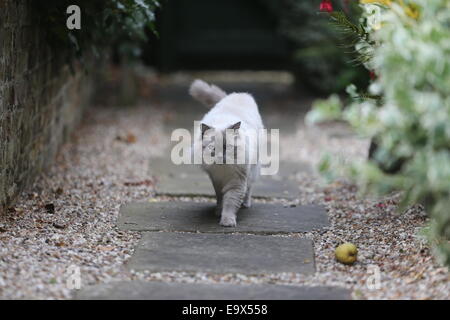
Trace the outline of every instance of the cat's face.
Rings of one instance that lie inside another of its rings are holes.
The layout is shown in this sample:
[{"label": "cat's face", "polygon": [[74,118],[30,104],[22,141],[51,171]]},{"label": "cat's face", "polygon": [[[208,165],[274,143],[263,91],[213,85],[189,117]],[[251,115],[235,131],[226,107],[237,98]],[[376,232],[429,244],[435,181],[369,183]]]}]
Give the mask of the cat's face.
[{"label": "cat's face", "polygon": [[215,164],[235,163],[237,152],[237,146],[240,141],[239,136],[239,131],[241,122],[237,122],[237,123],[223,130],[217,129],[202,123],[201,125],[203,158],[212,159],[206,162],[214,161]]}]

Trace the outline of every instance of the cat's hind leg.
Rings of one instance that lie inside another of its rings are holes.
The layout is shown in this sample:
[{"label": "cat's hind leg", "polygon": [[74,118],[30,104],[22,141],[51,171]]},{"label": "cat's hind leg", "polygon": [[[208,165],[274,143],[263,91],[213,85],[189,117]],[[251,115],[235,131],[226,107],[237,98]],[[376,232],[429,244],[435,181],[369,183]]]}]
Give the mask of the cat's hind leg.
[{"label": "cat's hind leg", "polygon": [[216,202],[215,215],[220,217],[222,212],[223,204],[223,200],[222,189],[218,182],[217,182],[213,180],[212,181],[216,196]]},{"label": "cat's hind leg", "polygon": [[242,207],[246,208],[250,208],[252,204],[252,198],[253,184],[257,178],[258,177],[259,167],[258,165],[253,165],[250,170],[250,174],[247,180],[247,186],[246,191],[242,205]]},{"label": "cat's hind leg", "polygon": [[250,208],[252,204],[252,187],[253,186],[249,185],[247,187],[246,195],[245,193],[244,199],[242,205],[242,207],[246,208]]},{"label": "cat's hind leg", "polygon": [[219,217],[220,217],[223,209],[223,203],[222,194],[220,193],[216,195],[216,202],[215,215]]}]

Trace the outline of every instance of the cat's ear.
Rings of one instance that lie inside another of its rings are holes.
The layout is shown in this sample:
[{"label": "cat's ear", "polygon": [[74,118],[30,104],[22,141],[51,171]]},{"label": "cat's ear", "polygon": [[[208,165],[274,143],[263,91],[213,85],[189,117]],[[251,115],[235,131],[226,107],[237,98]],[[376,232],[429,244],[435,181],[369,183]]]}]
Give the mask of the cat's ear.
[{"label": "cat's ear", "polygon": [[203,123],[201,123],[201,133],[202,139],[204,135],[207,130],[211,129],[211,127]]},{"label": "cat's ear", "polygon": [[240,129],[241,123],[240,121],[236,123],[229,127],[228,129],[236,130]]}]

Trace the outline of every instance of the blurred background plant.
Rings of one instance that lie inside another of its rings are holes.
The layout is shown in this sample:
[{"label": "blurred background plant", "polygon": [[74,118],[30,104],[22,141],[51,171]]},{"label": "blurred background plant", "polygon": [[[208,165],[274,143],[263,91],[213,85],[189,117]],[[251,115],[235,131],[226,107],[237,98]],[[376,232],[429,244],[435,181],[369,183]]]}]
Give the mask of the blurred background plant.
[{"label": "blurred background plant", "polygon": [[[156,28],[156,13],[161,3],[157,0],[49,0],[47,1],[31,1],[34,8],[34,16],[37,21],[46,31],[48,43],[55,51],[59,52],[59,58],[64,59],[73,71],[76,64],[81,64],[92,76],[100,78],[96,90],[100,92],[107,91],[111,93],[96,96],[111,97],[113,104],[130,105],[136,102],[138,93],[138,81],[136,75],[137,71],[142,69],[141,64],[147,46],[152,46],[157,35]],[[66,21],[70,15],[66,11],[70,5],[79,5],[81,16],[81,29],[69,30],[66,25]],[[96,67],[92,68],[93,63]]]},{"label": "blurred background plant", "polygon": [[[353,46],[350,45],[348,37],[353,35],[346,32],[345,28],[336,28],[335,20],[330,20],[323,17],[328,13],[319,11],[319,1],[292,0],[285,0],[281,11],[280,30],[293,44],[292,59],[292,69],[298,82],[320,93],[343,92],[350,82],[362,87],[368,85],[369,73],[356,62],[358,57]],[[361,8],[354,1],[340,0],[333,3],[335,12],[341,12],[346,19],[356,24],[361,14]]]},{"label": "blurred background plant", "polygon": [[355,86],[348,87],[354,102],[347,107],[334,96],[316,103],[312,111],[308,114],[307,121],[311,123],[331,119],[341,119],[347,121],[362,135],[374,139],[368,161],[356,162],[343,166],[326,156],[321,165],[322,172],[331,177],[342,171],[363,187],[365,191],[374,191],[385,193],[401,190],[403,195],[400,210],[417,203],[422,203],[432,220],[426,232],[438,255],[448,266],[450,263],[450,170],[450,2],[446,0],[361,0],[362,16],[361,21],[366,31],[370,33],[370,57],[363,65],[376,75],[373,81],[368,88],[368,94],[379,98],[367,97],[359,95]]},{"label": "blurred background plant", "polygon": [[[140,56],[142,44],[147,41],[149,32],[155,32],[155,11],[159,5],[158,0],[49,0],[45,1],[32,1],[36,18],[39,24],[44,26],[47,31],[49,45],[61,49],[66,55],[67,61],[71,62],[76,58],[83,61],[86,55],[91,54],[98,58],[106,46],[113,46],[117,59],[123,58],[132,59]],[[66,20],[68,16],[66,9],[71,5],[78,5],[81,9],[81,30],[69,30],[66,26]]]}]

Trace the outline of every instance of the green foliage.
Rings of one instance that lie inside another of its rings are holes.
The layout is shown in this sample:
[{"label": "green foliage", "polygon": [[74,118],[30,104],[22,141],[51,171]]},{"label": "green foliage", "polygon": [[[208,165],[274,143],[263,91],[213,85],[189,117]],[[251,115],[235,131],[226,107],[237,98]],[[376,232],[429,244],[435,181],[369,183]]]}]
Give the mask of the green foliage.
[{"label": "green foliage", "polygon": [[[291,40],[295,49],[293,57],[294,71],[298,81],[319,92],[326,93],[343,91],[350,82],[363,86],[367,85],[368,73],[362,66],[355,67],[355,63],[351,63],[357,58],[353,49],[344,48],[340,45],[345,42],[347,35],[336,29],[327,17],[329,13],[319,13],[319,1],[289,0],[284,0],[281,12],[281,32]],[[352,17],[359,18],[359,12],[358,8],[350,7]],[[336,9],[344,9],[337,4]]]},{"label": "green foliage", "polygon": [[358,24],[351,21],[344,12],[340,11],[335,11],[330,13],[331,22],[335,29],[343,35],[345,44],[343,47],[349,50],[353,55],[355,59],[351,60],[357,64],[364,64],[372,59],[372,49],[374,45],[374,42],[370,40],[369,34],[362,24]]},{"label": "green foliage", "polygon": [[313,104],[312,111],[308,113],[305,119],[307,123],[312,124],[321,121],[337,120],[341,119],[341,114],[343,106],[341,100],[337,94],[333,94],[327,99],[316,100]]},{"label": "green foliage", "polygon": [[[356,101],[342,111],[341,117],[346,120],[360,133],[375,138],[378,146],[371,160],[355,163],[345,169],[347,174],[367,189],[384,193],[402,189],[404,195],[400,210],[411,204],[422,203],[433,221],[427,233],[446,264],[450,265],[450,92],[450,2],[446,0],[415,0],[414,3],[420,11],[420,15],[415,18],[407,14],[402,6],[393,3],[391,7],[381,10],[380,19],[380,28],[371,31],[370,40],[381,43],[374,48],[371,64],[379,76],[369,87],[369,94],[382,96],[382,100],[372,100]],[[335,117],[335,108],[321,106],[314,111],[314,118],[327,117],[326,113],[330,108]],[[389,175],[383,168],[394,163],[401,163],[397,170]],[[406,5],[412,1],[405,1]],[[329,166],[324,169],[331,170]]]},{"label": "green foliage", "polygon": [[[76,57],[82,59],[85,54],[91,53],[98,57],[104,47],[110,45],[117,45],[120,52],[126,55],[135,57],[140,55],[140,43],[147,41],[147,30],[155,31],[154,23],[155,19],[154,12],[159,5],[157,0],[47,0],[45,1],[32,1],[38,23],[46,29],[48,36],[48,41],[50,45],[59,49],[69,49],[69,59]],[[81,30],[69,30],[66,26],[66,20],[69,16],[66,11],[69,5],[78,5],[81,10]]]}]

